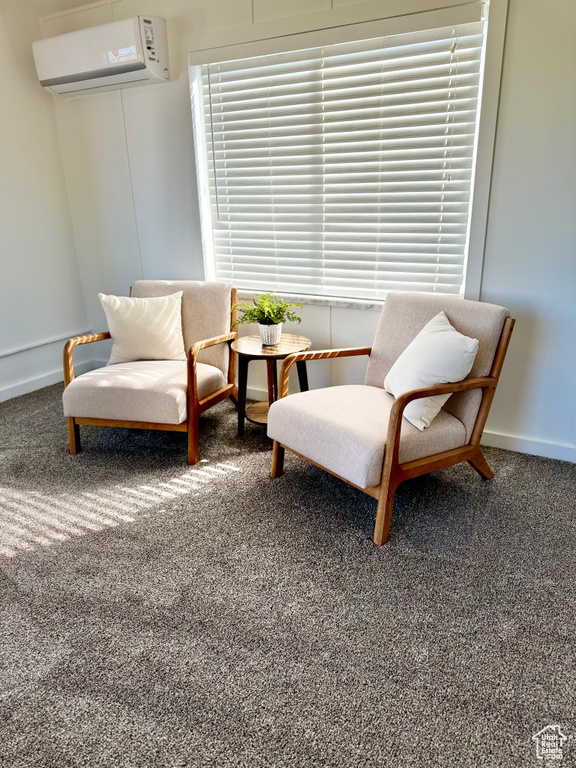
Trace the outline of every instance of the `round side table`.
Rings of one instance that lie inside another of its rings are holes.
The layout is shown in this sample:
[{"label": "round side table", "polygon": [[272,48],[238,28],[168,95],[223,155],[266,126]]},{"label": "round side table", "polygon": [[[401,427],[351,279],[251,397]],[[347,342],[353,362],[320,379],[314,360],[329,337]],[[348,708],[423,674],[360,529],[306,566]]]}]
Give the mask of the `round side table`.
[{"label": "round side table", "polygon": [[[242,436],[244,432],[245,418],[256,424],[267,424],[268,408],[277,397],[278,392],[276,362],[285,358],[292,353],[308,350],[311,345],[311,340],[303,336],[283,333],[278,344],[271,346],[263,346],[260,336],[249,336],[236,339],[231,346],[238,355],[238,435]],[[268,394],[268,401],[256,403],[246,407],[246,400],[248,365],[253,360],[266,360],[267,366]],[[306,361],[301,361],[296,363],[301,391],[308,391],[308,384]]]}]

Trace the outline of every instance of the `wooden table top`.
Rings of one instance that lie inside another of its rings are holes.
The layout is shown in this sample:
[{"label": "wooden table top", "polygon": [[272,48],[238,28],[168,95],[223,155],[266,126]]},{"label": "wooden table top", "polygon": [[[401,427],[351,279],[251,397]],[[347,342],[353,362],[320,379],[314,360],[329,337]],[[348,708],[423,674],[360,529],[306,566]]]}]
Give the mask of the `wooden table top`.
[{"label": "wooden table top", "polygon": [[311,340],[303,336],[285,333],[282,333],[280,341],[277,345],[263,346],[259,335],[241,337],[232,342],[232,349],[241,355],[245,355],[256,358],[274,358],[281,359],[293,353],[307,350],[311,345]]}]

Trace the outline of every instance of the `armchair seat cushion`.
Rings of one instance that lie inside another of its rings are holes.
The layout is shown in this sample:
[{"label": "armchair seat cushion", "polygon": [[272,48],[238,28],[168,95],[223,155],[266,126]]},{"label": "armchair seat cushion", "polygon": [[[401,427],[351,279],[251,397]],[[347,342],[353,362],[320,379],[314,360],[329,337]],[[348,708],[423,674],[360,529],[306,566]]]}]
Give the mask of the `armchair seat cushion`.
[{"label": "armchair seat cushion", "polygon": [[[187,420],[187,362],[176,360],[138,361],[112,365],[85,373],[72,381],[66,388],[63,395],[64,413],[68,417],[147,422],[163,424],[179,424]],[[227,384],[221,370],[212,365],[197,363],[198,398],[203,398]]]},{"label": "armchair seat cushion", "polygon": [[[366,385],[347,385],[307,391],[282,398],[271,406],[268,417],[268,436],[361,488],[366,488],[380,484],[390,412],[395,398],[380,387]],[[467,441],[465,428],[461,421],[442,409],[428,429],[422,432],[403,418],[399,454],[400,464],[445,451],[464,446]]]}]

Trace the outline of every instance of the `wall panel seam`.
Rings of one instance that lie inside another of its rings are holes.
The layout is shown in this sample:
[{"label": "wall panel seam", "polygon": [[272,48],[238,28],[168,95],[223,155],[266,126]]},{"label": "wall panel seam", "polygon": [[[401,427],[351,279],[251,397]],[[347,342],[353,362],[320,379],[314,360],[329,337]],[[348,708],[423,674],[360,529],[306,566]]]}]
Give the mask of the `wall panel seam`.
[{"label": "wall panel seam", "polygon": [[4,351],[0,351],[0,358],[4,358],[7,357],[44,346],[70,339],[71,338],[91,333],[91,329],[84,329],[76,332],[72,332],[59,336],[43,340],[19,347],[10,349]]}]

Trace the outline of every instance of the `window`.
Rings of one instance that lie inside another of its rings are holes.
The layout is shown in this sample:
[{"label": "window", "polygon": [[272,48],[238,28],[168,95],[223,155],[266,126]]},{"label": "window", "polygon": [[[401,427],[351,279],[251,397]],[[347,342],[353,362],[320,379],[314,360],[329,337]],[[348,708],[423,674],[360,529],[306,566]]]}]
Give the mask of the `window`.
[{"label": "window", "polygon": [[459,295],[463,293],[469,233],[485,23],[479,22],[209,64],[196,68],[196,128],[201,190],[205,196],[203,235],[216,277],[243,289],[329,297],[381,300],[389,290],[412,290]]}]

